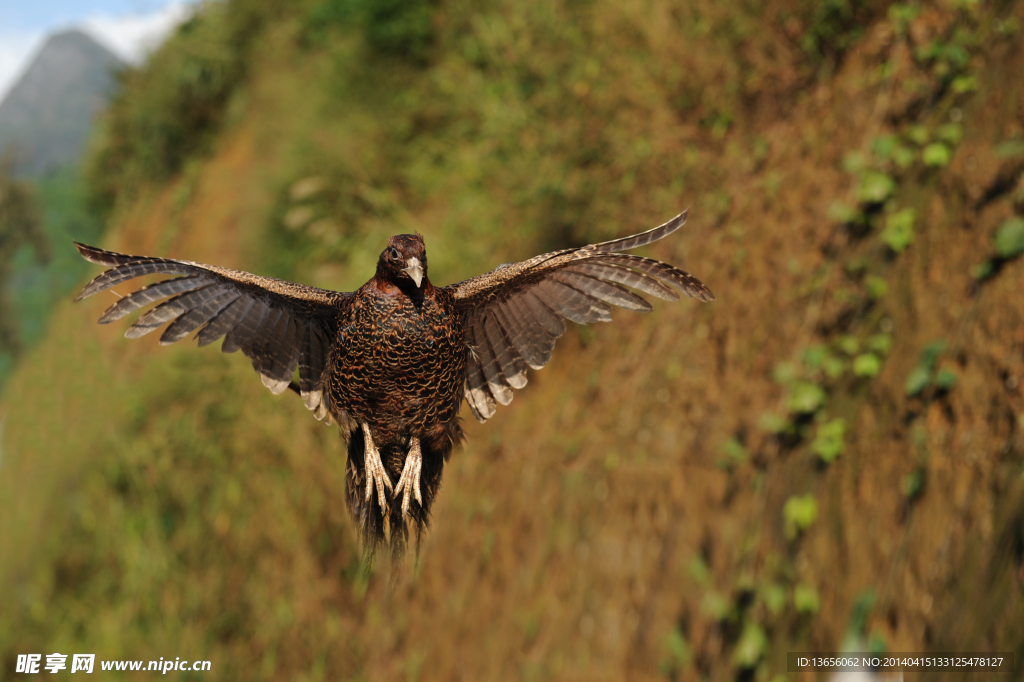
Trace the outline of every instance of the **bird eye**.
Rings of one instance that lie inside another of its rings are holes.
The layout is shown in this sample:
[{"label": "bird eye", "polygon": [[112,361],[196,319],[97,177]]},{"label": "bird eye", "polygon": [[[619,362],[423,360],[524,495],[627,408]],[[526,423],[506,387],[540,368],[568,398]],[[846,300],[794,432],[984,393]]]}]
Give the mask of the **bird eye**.
[{"label": "bird eye", "polygon": [[399,252],[393,247],[389,249],[388,254],[389,258],[393,260],[399,260],[400,256]]}]

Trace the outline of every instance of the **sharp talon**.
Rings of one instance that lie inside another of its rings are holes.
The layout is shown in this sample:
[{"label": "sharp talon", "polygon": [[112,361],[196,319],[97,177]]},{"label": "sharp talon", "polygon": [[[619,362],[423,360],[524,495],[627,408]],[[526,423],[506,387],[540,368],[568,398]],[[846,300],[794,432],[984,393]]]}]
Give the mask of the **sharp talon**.
[{"label": "sharp talon", "polygon": [[377,490],[378,499],[383,515],[387,516],[388,507],[385,492],[385,486],[388,491],[393,491],[393,486],[380,458],[379,452],[373,443],[368,424],[363,423],[362,427],[364,435],[364,463],[366,479],[366,486],[365,501],[369,502],[372,497],[374,486]]},{"label": "sharp talon", "polygon": [[418,438],[413,437],[411,441],[411,446],[404,465],[402,474],[395,488],[395,496],[402,492],[402,513],[403,519],[407,516],[411,502],[411,494],[422,506],[422,499],[420,487],[420,477],[422,466],[422,456]]}]

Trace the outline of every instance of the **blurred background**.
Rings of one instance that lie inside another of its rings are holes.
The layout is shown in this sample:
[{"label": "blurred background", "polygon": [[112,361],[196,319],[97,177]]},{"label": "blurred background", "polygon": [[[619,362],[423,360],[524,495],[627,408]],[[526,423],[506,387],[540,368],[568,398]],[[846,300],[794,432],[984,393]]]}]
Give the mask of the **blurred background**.
[{"label": "blurred background", "polygon": [[[1024,666],[1024,134],[1024,3],[980,1],[770,0],[765,3],[562,0],[552,2],[421,0],[217,0],[199,4],[54,2],[0,16],[0,679],[13,679],[18,653],[95,653],[99,659],[206,658],[213,668],[193,679],[372,680],[815,680],[786,673],[786,651],[1014,651]],[[126,252],[185,258],[347,291],[364,283],[389,234],[417,230],[426,236],[433,282],[447,284],[541,252],[639,232],[689,207],[684,230],[644,252],[693,272],[716,293],[717,302],[662,304],[646,317],[621,310],[612,324],[570,328],[546,368],[485,426],[465,414],[469,441],[449,462],[430,534],[389,595],[386,559],[367,576],[343,499],[345,450],[336,428],[317,423],[293,395],[271,396],[241,356],[123,338],[124,325],[94,325],[113,295],[70,304],[76,289],[99,271],[74,253],[71,238]]]}]

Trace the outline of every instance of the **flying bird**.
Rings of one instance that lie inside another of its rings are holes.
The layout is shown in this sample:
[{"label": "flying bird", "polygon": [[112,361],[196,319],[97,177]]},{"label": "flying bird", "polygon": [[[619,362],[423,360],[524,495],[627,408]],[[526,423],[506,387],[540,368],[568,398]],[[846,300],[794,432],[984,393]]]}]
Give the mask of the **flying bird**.
[{"label": "flying bird", "polygon": [[375,275],[356,292],[337,292],[190,261],[126,255],[75,243],[84,259],[110,268],[91,281],[75,299],[81,300],[132,279],[151,274],[176,275],[120,298],[97,320],[103,325],[165,298],[128,328],[125,337],[139,338],[166,324],[159,343],[171,344],[195,332],[200,348],[224,336],[222,352],[243,351],[273,394],[294,390],[318,419],[336,422],[348,444],[346,502],[369,555],[386,542],[397,557],[404,552],[411,524],[418,541],[428,524],[430,509],[440,487],[443,466],[463,436],[458,414],[463,399],[481,423],[527,384],[527,370],[545,367],[568,320],[581,324],[611,320],[611,306],[647,313],[653,307],[630,288],[666,300],[679,300],[679,292],[706,302],[715,298],[699,279],[667,263],[623,253],[666,237],[685,224],[685,212],[658,227],[638,235],[544,254],[441,288],[430,283],[424,239],[420,234],[392,236],[378,259]]}]

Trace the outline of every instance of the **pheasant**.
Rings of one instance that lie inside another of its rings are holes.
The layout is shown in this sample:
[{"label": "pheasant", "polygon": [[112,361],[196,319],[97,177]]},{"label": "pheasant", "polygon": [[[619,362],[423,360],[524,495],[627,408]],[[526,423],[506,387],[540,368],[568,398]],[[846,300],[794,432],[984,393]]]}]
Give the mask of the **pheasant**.
[{"label": "pheasant", "polygon": [[666,237],[685,224],[685,212],[658,227],[631,237],[543,254],[442,288],[431,283],[422,235],[393,235],[379,258],[374,276],[356,292],[337,292],[183,260],[124,255],[75,242],[85,259],[110,268],[91,281],[77,297],[77,301],[146,274],[177,275],[137,290],[113,303],[98,320],[105,325],[149,304],[167,299],[141,316],[124,334],[129,338],[139,338],[166,324],[159,343],[171,344],[195,331],[200,348],[224,336],[222,352],[243,351],[273,394],[294,390],[318,419],[337,423],[348,444],[346,500],[369,554],[384,542],[400,557],[407,544],[410,525],[416,529],[417,542],[429,523],[429,513],[440,486],[443,466],[464,436],[458,413],[464,398],[477,420],[484,422],[527,384],[527,370],[545,367],[568,320],[580,324],[611,320],[611,306],[647,313],[653,307],[632,289],[666,300],[679,300],[679,292],[705,302],[715,297],[699,279],[667,263],[623,253]]}]

